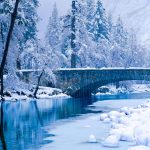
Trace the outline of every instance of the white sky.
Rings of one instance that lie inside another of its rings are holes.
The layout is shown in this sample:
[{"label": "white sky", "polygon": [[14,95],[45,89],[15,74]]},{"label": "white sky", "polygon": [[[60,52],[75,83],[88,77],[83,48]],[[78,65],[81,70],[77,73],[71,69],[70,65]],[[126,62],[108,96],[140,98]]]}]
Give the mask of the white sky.
[{"label": "white sky", "polygon": [[54,3],[56,2],[59,14],[60,15],[65,14],[71,5],[71,0],[40,0],[40,6],[38,12],[39,15],[41,19],[38,25],[39,34],[38,34],[40,39],[43,39],[46,31],[47,24],[53,8]]}]

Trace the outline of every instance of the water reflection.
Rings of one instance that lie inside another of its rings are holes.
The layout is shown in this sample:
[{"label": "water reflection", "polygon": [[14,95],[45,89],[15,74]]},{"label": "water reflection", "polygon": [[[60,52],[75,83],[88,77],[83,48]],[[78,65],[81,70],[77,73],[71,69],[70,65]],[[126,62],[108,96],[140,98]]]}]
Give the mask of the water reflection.
[{"label": "water reflection", "polygon": [[0,134],[1,138],[0,149],[6,149],[6,145],[8,150],[19,150],[32,148],[34,147],[35,149],[46,142],[53,142],[51,141],[44,141],[43,139],[48,136],[55,136],[53,135],[47,135],[47,133],[43,131],[41,127],[49,125],[50,126],[58,120],[76,116],[82,114],[91,112],[89,110],[85,109],[84,108],[88,105],[92,104],[94,100],[95,99],[84,99],[86,100],[80,99],[56,99],[54,100],[48,100],[28,101],[6,102],[2,102],[1,105],[1,111],[0,113],[1,119]]},{"label": "water reflection", "polygon": [[1,116],[0,121],[0,137],[2,145],[3,150],[7,150],[6,142],[5,141],[4,129],[3,125],[4,127],[3,119],[4,121],[3,116],[4,118],[3,106],[3,102],[1,102],[1,112],[0,110],[1,113],[0,118]]},{"label": "water reflection", "polygon": [[92,104],[93,102],[101,100],[123,99],[140,98],[138,99],[145,98],[149,98],[150,94],[148,93],[144,93],[139,94],[125,94],[110,96],[112,95],[107,95],[98,97],[94,97],[87,99],[72,99],[74,98],[66,99],[62,99],[40,100],[36,101],[32,100],[28,101],[6,102],[1,102],[0,109],[1,109],[0,114],[0,121],[1,119],[0,126],[0,149],[16,150],[33,149],[37,149],[43,144],[52,142],[54,141],[49,141],[43,140],[47,137],[54,136],[56,135],[51,135],[46,132],[46,131],[42,129],[43,126],[47,126],[51,128],[56,125],[55,124],[57,120],[66,119],[77,116],[82,114],[89,113],[94,113],[99,112],[104,109],[101,108],[101,110],[94,108],[93,110],[92,106],[88,107],[87,106]]}]

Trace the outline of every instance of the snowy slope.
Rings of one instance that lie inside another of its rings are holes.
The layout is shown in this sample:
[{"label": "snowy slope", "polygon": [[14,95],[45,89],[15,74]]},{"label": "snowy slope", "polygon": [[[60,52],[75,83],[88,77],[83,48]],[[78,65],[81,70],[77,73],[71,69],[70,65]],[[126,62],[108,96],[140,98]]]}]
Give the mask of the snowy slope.
[{"label": "snowy slope", "polygon": [[128,29],[132,28],[137,32],[137,36],[140,42],[144,45],[148,47],[149,45],[150,47],[150,0],[102,0],[104,5],[104,6],[108,12],[108,14],[112,14],[114,21],[120,15],[126,25],[127,25]]}]

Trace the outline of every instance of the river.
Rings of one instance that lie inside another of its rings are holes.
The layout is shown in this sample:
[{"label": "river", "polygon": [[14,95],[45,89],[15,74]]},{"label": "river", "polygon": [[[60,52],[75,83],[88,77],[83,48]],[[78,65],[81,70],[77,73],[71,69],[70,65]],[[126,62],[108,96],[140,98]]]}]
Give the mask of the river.
[{"label": "river", "polygon": [[[104,135],[106,134],[105,125],[100,124],[100,120],[98,122],[99,114],[103,112],[108,112],[130,104],[135,105],[142,102],[146,100],[150,97],[150,93],[137,93],[135,94],[128,94],[110,95],[106,95],[83,99],[65,98],[56,98],[41,100],[20,100],[16,102],[8,102],[8,101],[1,103],[1,127],[0,133],[1,137],[0,148],[2,150],[5,145],[8,150],[41,149],[63,150],[67,150],[84,149],[84,148],[92,150],[87,142],[89,135],[93,133],[100,137],[101,133],[96,131],[103,128]],[[93,149],[96,150],[101,146],[97,144],[98,145],[92,145]]]}]

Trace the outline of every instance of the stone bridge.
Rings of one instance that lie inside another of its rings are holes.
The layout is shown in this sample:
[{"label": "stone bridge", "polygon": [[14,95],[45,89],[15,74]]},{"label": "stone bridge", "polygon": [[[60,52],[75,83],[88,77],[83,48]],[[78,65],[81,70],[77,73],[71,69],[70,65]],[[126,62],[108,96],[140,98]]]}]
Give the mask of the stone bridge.
[{"label": "stone bridge", "polygon": [[112,68],[108,69],[61,69],[54,71],[54,73],[56,76],[56,87],[61,89],[67,94],[73,97],[86,97],[91,95],[91,93],[101,86],[111,83],[118,82],[118,81],[137,80],[145,80],[150,81],[150,69],[134,68],[125,69],[117,68],[115,69]]}]

